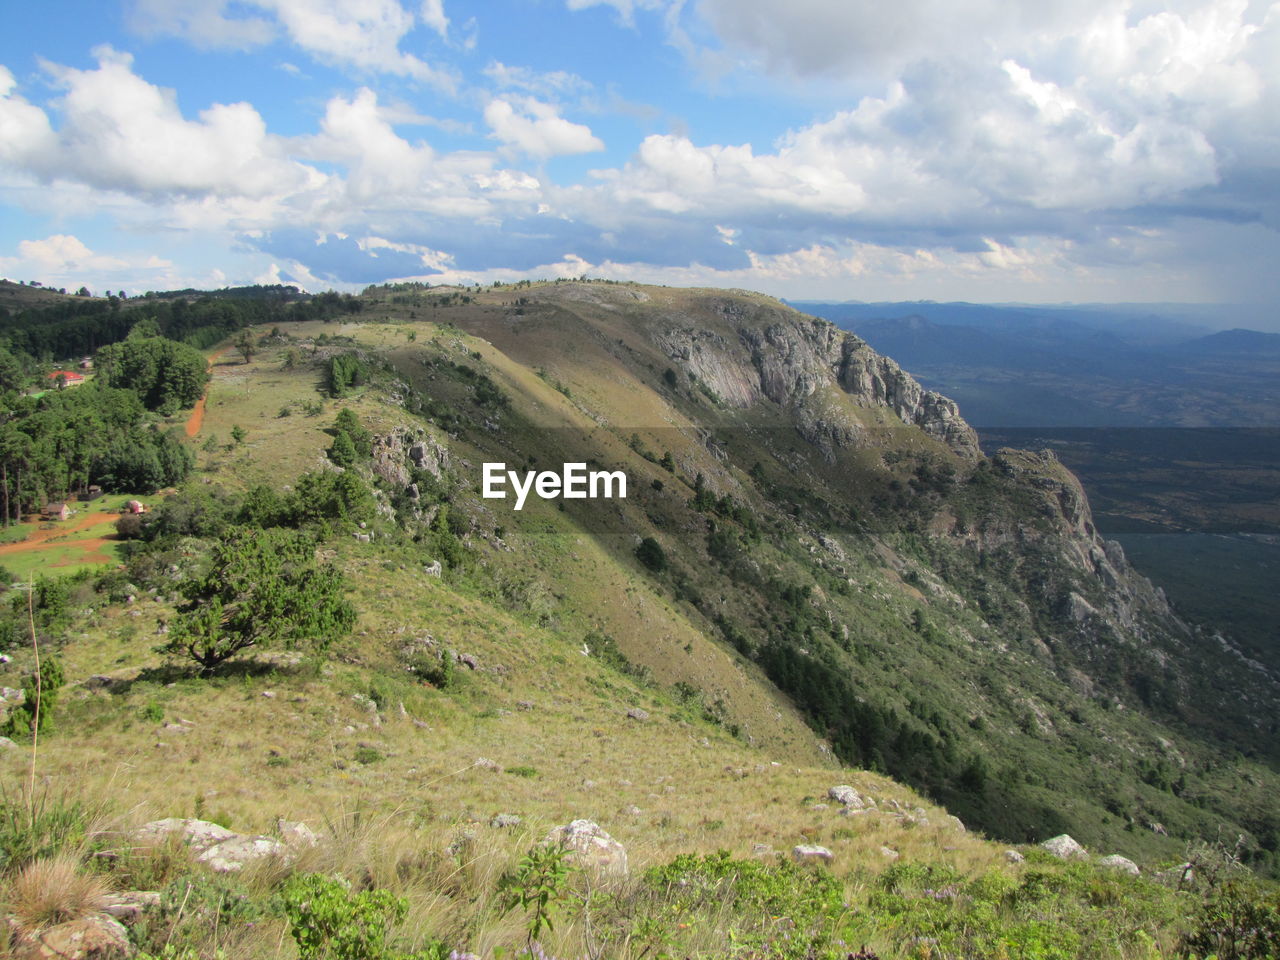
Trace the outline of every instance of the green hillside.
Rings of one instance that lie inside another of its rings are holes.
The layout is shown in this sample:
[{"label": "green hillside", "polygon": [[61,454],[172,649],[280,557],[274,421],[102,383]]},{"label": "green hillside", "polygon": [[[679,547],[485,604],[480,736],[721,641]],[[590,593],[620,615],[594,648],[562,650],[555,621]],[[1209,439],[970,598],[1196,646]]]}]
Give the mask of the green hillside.
[{"label": "green hillside", "polygon": [[[370,940],[346,954],[334,939],[308,952],[300,877],[341,874],[352,886],[327,893],[338,913],[369,907],[363,929],[394,929],[397,955],[509,957],[536,941],[554,957],[1034,957],[1204,955],[1220,947],[1217,914],[1240,907],[1274,937],[1274,894],[1252,888],[1280,868],[1275,680],[1176,615],[1095,529],[1079,482],[1051,456],[1010,450],[985,458],[959,411],[854,337],[756,294],[578,282],[471,288],[376,287],[352,302],[133,304],[160,334],[204,347],[224,333],[199,417],[168,407],[149,414],[157,436],[174,427],[193,463],[169,494],[139,488],[152,510],[120,522],[119,557],[29,592],[16,587],[0,630],[12,662],[0,667],[0,684],[17,690],[35,668],[31,632],[64,678],[32,759],[29,713],[11,704],[0,837],[7,883],[59,848],[119,889],[159,891],[161,903],[129,928],[134,943],[156,957],[392,956]],[[213,879],[177,845],[130,840],[140,823],[192,816],[255,836],[299,820],[320,834],[319,844]],[[627,476],[626,499],[484,499],[480,481],[487,461],[521,473],[577,463]],[[8,425],[46,496],[71,494],[44,461],[70,400],[9,397]],[[628,870],[571,870],[538,842],[556,825],[590,818],[627,848]],[[1140,865],[1141,878],[1025,848],[1060,833]],[[94,483],[110,449],[88,428],[63,443],[85,463],[66,483]],[[60,328],[69,342],[123,326],[105,312]],[[827,795],[841,784],[876,802],[860,811]],[[820,864],[792,862],[798,843],[826,848]],[[1193,858],[1200,881],[1155,876]],[[376,891],[405,898],[403,911],[373,909]]]}]

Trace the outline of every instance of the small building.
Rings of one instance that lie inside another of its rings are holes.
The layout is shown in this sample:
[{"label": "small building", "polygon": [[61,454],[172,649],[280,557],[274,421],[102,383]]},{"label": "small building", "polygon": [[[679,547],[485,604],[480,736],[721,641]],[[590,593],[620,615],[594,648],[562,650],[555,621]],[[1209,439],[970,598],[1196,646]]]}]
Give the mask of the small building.
[{"label": "small building", "polygon": [[70,517],[71,513],[70,508],[66,502],[50,502],[45,505],[41,513],[42,520],[49,521],[65,521]]},{"label": "small building", "polygon": [[87,502],[96,500],[103,496],[104,492],[100,485],[90,485],[85,493],[81,495],[81,499]]},{"label": "small building", "polygon": [[79,369],[84,370],[93,370],[93,359],[90,357],[85,357],[78,364]]},{"label": "small building", "polygon": [[48,374],[49,380],[55,384],[62,383],[67,386],[78,385],[85,381],[85,376],[78,372],[71,370],[56,370]]},{"label": "small building", "polygon": [[124,511],[127,514],[141,514],[145,513],[147,509],[144,504],[136,500],[130,500],[125,504]]}]

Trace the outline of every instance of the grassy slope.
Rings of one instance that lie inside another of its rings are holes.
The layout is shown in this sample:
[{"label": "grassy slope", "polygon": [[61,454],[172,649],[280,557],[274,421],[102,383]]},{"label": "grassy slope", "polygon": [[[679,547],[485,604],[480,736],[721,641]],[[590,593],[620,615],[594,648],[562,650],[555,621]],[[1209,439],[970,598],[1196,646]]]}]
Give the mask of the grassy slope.
[{"label": "grassy slope", "polygon": [[[639,568],[631,554],[632,536],[591,536],[553,506],[535,503],[518,519],[465,496],[483,573],[424,578],[418,557],[382,525],[371,545],[342,538],[334,555],[353,581],[361,617],[355,633],[323,665],[306,659],[200,681],[166,676],[151,649],[169,606],[154,599],[98,608],[76,630],[64,654],[70,681],[61,729],[42,749],[41,773],[56,788],[108,799],[112,826],[167,815],[216,814],[239,830],[266,830],[276,816],[331,823],[344,842],[363,844],[357,860],[412,895],[416,929],[469,936],[477,946],[518,939],[518,924],[400,876],[388,844],[427,853],[498,812],[518,812],[528,825],[514,836],[482,832],[476,864],[489,864],[477,891],[549,825],[579,816],[595,817],[628,846],[635,867],[660,863],[683,851],[725,848],[745,857],[758,842],[782,849],[806,840],[831,846],[853,900],[884,867],[886,844],[908,860],[951,864],[967,877],[988,869],[1020,874],[1003,863],[1002,847],[950,828],[935,807],[879,775],[838,769],[791,707],[750,662],[716,639],[699,612]],[[636,354],[652,349],[622,321],[572,355],[541,350],[542,336],[521,352],[501,339],[497,308],[473,324],[484,340],[429,322],[290,327],[293,337],[341,333],[388,357],[397,375],[447,401],[458,386],[421,365],[422,355],[448,355],[478,366],[515,399],[497,431],[470,431],[448,442],[454,458],[476,464],[512,435],[513,422],[542,428],[523,435],[522,451],[549,465],[590,444],[594,457],[622,463],[637,480],[666,479],[665,495],[650,491],[624,505],[628,522],[657,534],[683,563],[698,564],[698,527],[680,482],[628,449],[633,426],[652,450],[671,449],[683,474],[699,469],[766,509],[738,467],[712,459],[690,425],[687,404],[654,391],[662,358],[617,364],[603,345],[621,339]],[[950,602],[923,564],[889,546],[842,535],[846,556],[839,562],[799,534],[784,547],[760,547],[759,562],[795,576],[826,566],[854,588],[823,597],[866,644],[891,643],[922,607],[941,628],[928,655],[874,655],[863,678],[869,687],[937,699],[986,717],[987,735],[1026,744],[1010,705],[1063,697],[1053,682],[1034,683],[1037,652],[1010,647],[975,614]],[[277,485],[321,463],[335,404],[313,418],[301,408],[316,397],[317,370],[283,371],[273,350],[244,365],[226,356],[217,366],[202,438],[223,441],[202,454],[202,481],[242,489],[260,481]],[[413,681],[395,659],[406,638],[427,636],[476,657],[481,667],[446,694]],[[927,812],[933,826],[919,827],[877,814],[851,822],[805,802],[839,781]],[[1123,832],[1118,824],[1086,838],[1149,862],[1175,859],[1183,844]],[[1026,689],[995,691],[970,686],[967,678],[989,661],[988,644],[1025,666]],[[375,388],[346,402],[378,431],[419,422]],[[1084,800],[1087,784],[1042,782],[1029,787],[1080,821],[1109,814]],[[589,630],[607,632],[630,661],[647,669],[649,681],[623,674],[580,650]],[[1084,756],[1102,741],[1056,730],[1034,734],[1044,755],[1027,767],[1044,769],[1065,748]],[[1122,749],[1142,750],[1156,731],[1138,722]],[[836,486],[849,478],[815,458],[805,465]],[[726,587],[716,571],[690,569],[703,590]],[[670,688],[678,680],[702,692],[702,704],[683,702]],[[379,724],[351,696],[370,693],[381,705]],[[736,611],[763,601],[741,590],[723,600]],[[20,774],[23,760],[11,752],[2,758],[6,779]],[[776,430],[754,444],[737,437],[749,455],[776,441]],[[244,445],[227,445],[234,424],[248,430]],[[497,548],[490,531],[501,523],[510,551]],[[464,319],[462,308],[443,308],[438,320]],[[647,722],[626,719],[630,706],[649,711]],[[567,310],[562,335],[582,330]],[[719,704],[720,723],[703,718],[708,704]],[[895,941],[887,932],[871,941],[887,951]],[[572,925],[560,937],[571,945],[583,932]],[[480,756],[496,761],[499,771],[474,766]],[[86,680],[94,674],[116,675],[109,685]]]}]

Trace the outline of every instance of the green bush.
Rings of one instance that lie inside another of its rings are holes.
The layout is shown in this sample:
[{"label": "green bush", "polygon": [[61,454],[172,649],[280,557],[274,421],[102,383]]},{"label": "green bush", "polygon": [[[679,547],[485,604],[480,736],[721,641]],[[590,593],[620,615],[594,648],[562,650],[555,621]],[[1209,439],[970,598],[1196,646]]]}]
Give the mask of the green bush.
[{"label": "green bush", "polygon": [[291,877],[284,888],[284,910],[298,949],[299,960],[446,960],[449,949],[439,941],[413,955],[397,951],[388,944],[389,928],[403,920],[407,912],[407,901],[385,890],[370,890],[354,894],[342,880],[314,874]]}]

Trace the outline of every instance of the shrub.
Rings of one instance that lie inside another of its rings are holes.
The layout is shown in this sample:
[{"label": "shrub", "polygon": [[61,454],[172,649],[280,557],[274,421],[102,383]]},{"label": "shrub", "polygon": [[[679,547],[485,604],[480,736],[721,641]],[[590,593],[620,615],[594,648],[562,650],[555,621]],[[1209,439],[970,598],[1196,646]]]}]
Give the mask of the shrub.
[{"label": "shrub", "polygon": [[297,944],[299,960],[445,960],[449,953],[444,944],[437,942],[412,955],[393,950],[387,943],[390,926],[403,920],[407,912],[407,901],[385,890],[372,890],[353,894],[342,880],[315,874],[293,876],[286,885],[284,895],[285,913],[290,923],[292,936]]}]

